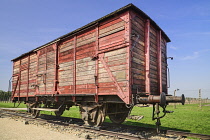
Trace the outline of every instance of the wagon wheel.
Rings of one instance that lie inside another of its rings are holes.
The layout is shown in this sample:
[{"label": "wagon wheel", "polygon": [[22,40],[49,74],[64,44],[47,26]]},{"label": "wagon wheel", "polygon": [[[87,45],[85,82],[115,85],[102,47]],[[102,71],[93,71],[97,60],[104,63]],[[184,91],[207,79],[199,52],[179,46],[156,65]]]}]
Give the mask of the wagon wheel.
[{"label": "wagon wheel", "polygon": [[65,111],[66,105],[62,105],[58,107],[59,109],[59,111],[56,111],[54,112],[57,117],[60,117],[63,113]]},{"label": "wagon wheel", "polygon": [[[88,118],[89,119],[84,121],[86,125],[92,126],[96,127],[102,124],[105,118],[105,116],[101,108],[97,107],[96,111],[91,112],[90,115],[91,116],[95,116],[95,117],[91,119],[89,116]],[[97,114],[94,114],[95,113]]]},{"label": "wagon wheel", "polygon": [[40,106],[40,104],[39,103],[36,103],[32,104],[32,105],[30,109],[31,111],[30,112],[33,117],[36,118],[39,116],[40,112],[40,110],[31,109],[34,108],[39,108]]},{"label": "wagon wheel", "polygon": [[127,113],[114,114],[110,114],[108,115],[110,120],[114,123],[119,124],[123,123],[128,115],[129,112],[125,112]]},{"label": "wagon wheel", "polygon": [[108,115],[110,119],[113,123],[120,124],[124,122],[129,113],[132,108],[128,108],[124,105],[126,104],[110,104],[109,108],[109,112]]},{"label": "wagon wheel", "polygon": [[26,104],[27,110],[28,113],[32,113],[31,106],[29,103]]}]

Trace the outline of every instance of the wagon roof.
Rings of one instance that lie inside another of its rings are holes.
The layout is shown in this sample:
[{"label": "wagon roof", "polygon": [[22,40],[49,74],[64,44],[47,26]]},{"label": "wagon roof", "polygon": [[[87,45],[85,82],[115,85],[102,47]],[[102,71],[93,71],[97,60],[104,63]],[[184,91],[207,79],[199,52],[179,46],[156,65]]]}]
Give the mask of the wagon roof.
[{"label": "wagon roof", "polygon": [[77,33],[82,31],[97,24],[98,23],[109,18],[125,11],[131,9],[138,13],[139,14],[143,17],[149,19],[151,24],[157,28],[157,29],[161,30],[163,37],[167,40],[165,41],[170,42],[170,39],[169,38],[161,28],[146,14],[141,10],[137,7],[131,3],[111,13],[96,20],[87,24],[86,25],[62,36],[58,37],[58,38],[43,45],[38,47],[37,48],[30,51],[19,56],[20,57],[15,58],[12,60],[10,61],[14,61],[26,55],[36,51],[49,45],[57,42],[62,39],[67,38],[65,37],[71,36],[77,34]]}]

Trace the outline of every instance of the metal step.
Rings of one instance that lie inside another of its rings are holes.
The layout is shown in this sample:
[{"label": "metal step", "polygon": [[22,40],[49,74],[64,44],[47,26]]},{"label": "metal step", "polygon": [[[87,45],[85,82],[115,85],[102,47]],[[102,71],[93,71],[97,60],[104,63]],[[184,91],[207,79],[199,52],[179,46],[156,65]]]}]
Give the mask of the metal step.
[{"label": "metal step", "polygon": [[46,111],[59,111],[59,109],[55,109],[45,108],[31,108],[35,110]]},{"label": "metal step", "polygon": [[27,110],[27,108],[0,108],[0,109],[5,110]]}]

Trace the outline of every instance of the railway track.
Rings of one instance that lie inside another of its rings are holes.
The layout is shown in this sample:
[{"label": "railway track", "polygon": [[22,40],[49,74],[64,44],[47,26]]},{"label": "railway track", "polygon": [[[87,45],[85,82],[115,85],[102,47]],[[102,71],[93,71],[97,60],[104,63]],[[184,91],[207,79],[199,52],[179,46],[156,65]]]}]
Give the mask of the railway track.
[{"label": "railway track", "polygon": [[180,138],[188,137],[192,137],[197,138],[204,140],[210,140],[210,135],[198,134],[186,132],[170,130],[161,130],[161,133],[157,136],[156,129],[152,128],[148,128],[136,126],[124,125],[117,125],[110,123],[104,122],[102,126],[100,127],[93,127],[85,126],[83,121],[81,119],[65,117],[58,117],[50,115],[46,115],[42,114],[39,118],[34,118],[29,114],[26,112],[19,111],[5,110],[0,109],[0,117],[7,116],[11,117],[11,116],[25,119],[25,123],[34,122],[32,123],[46,124],[50,124],[57,128],[62,127],[62,130],[64,130],[63,127],[65,127],[65,130],[71,129],[76,130],[82,131],[85,133],[90,133],[84,136],[87,139],[91,139],[92,137],[105,136],[111,137],[115,139],[119,139],[140,140],[151,140],[170,135],[170,136],[174,135]]}]

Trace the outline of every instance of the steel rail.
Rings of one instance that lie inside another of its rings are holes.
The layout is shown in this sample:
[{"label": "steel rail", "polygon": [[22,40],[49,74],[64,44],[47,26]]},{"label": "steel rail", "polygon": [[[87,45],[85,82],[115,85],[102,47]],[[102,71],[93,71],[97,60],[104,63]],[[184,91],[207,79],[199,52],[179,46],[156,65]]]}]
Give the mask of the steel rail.
[{"label": "steel rail", "polygon": [[[82,129],[91,133],[95,133],[99,135],[111,136],[112,137],[120,138],[132,140],[148,140],[148,138],[145,138],[139,135],[138,136],[134,135],[129,135],[118,132],[109,131],[94,127],[89,127],[84,125],[70,124],[72,123],[61,122],[61,119],[67,119],[67,117],[60,117],[59,116],[60,122],[58,122],[58,116],[57,118],[56,116],[57,120],[52,120],[52,118],[48,119],[37,118],[33,118],[27,114],[29,114],[30,113],[18,111],[14,110],[0,109],[0,114],[4,115],[8,114],[7,116],[11,115],[18,116],[24,118],[25,118],[29,121],[30,120],[35,120],[39,122],[43,122],[54,123],[54,124],[67,126],[79,129]],[[210,135],[193,133],[180,131],[168,130],[160,130],[161,135],[162,134],[169,135],[174,135],[182,137],[191,137],[198,138],[202,140],[210,140]],[[143,130],[144,131],[156,131],[156,129],[154,128],[150,128],[135,126],[130,126],[128,127],[133,127],[138,128],[139,131]],[[5,114],[5,112],[2,113],[1,111],[9,111]],[[127,127],[129,126],[127,125],[123,125],[121,126]],[[81,119],[76,119],[75,117],[76,121],[77,122]],[[10,113],[12,112],[15,112],[15,114]],[[110,124],[109,126],[115,126]],[[71,118],[68,117],[70,119],[75,119],[73,118]],[[26,116],[23,115],[25,114]]]},{"label": "steel rail", "polygon": [[201,134],[195,133],[185,132],[181,131],[167,130],[166,133],[168,135],[176,135],[180,136],[184,137],[182,136],[193,137],[198,138],[204,140],[210,140],[210,135]]},{"label": "steel rail", "polygon": [[[30,120],[35,120],[39,122],[43,122],[54,123],[58,125],[63,125],[68,126],[79,129],[82,129],[89,132],[99,134],[97,135],[102,135],[114,137],[119,138],[131,140],[149,140],[147,139],[146,139],[140,136],[135,136],[123,134],[118,132],[114,132],[103,130],[97,129],[93,127],[89,127],[83,126],[72,124],[67,124],[63,122],[59,122],[59,123],[55,121],[51,120],[45,120],[38,118],[32,118],[28,116],[23,116],[24,113],[23,113],[19,111],[15,111],[16,113],[14,114],[10,113],[13,111],[11,110],[1,109],[7,111],[10,111],[2,114],[7,116],[10,115],[21,117],[24,118],[26,118],[28,122]],[[25,115],[28,115],[28,113],[25,113]],[[20,114],[16,114],[18,113],[22,113]],[[0,113],[2,113],[1,111]]]}]

